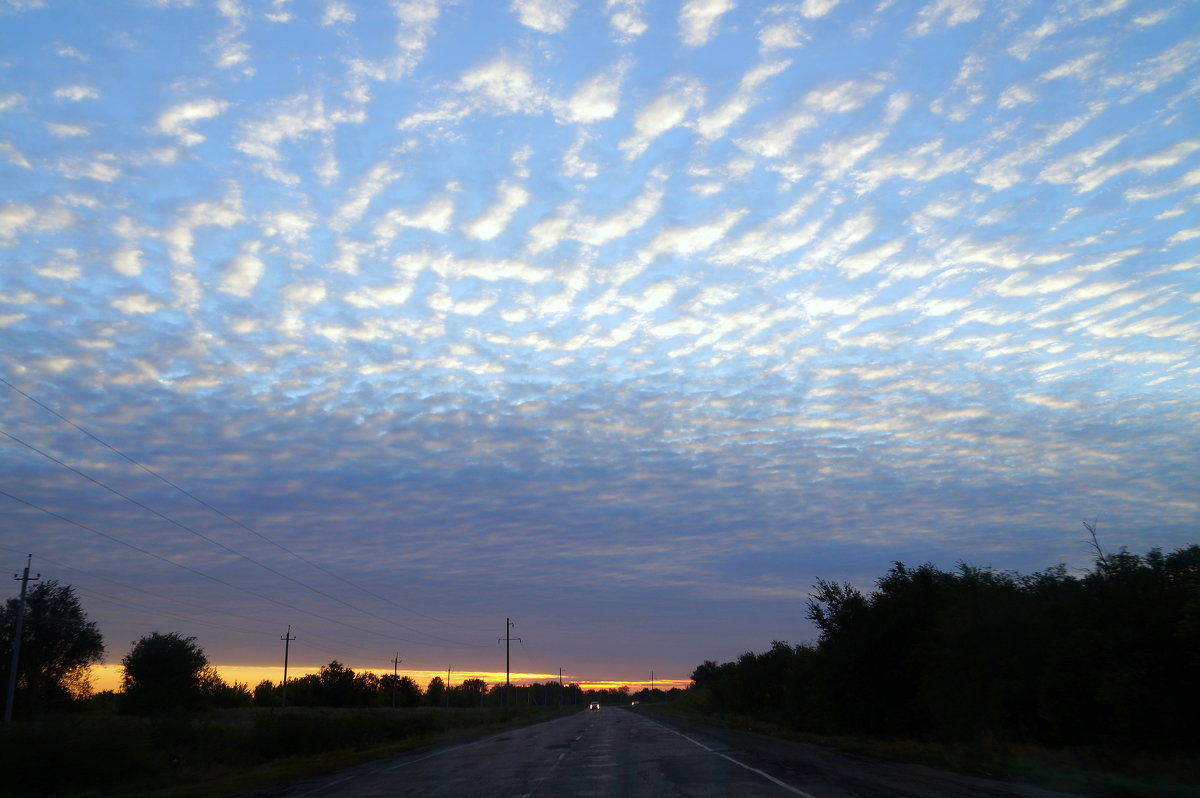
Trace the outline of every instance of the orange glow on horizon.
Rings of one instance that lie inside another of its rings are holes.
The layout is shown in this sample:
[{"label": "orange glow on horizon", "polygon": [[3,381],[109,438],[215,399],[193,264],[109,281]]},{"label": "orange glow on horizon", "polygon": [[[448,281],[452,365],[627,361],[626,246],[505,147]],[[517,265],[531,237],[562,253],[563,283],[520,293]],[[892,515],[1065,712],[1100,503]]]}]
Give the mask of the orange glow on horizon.
[{"label": "orange glow on horizon", "polygon": [[[214,665],[215,669],[222,680],[229,684],[244,683],[251,689],[264,680],[280,683],[283,676],[283,666]],[[93,666],[91,671],[93,691],[98,693],[106,690],[119,691],[123,668],[118,663]],[[564,674],[564,684],[577,684],[584,690],[612,689],[627,686],[632,693],[651,686],[650,681],[596,680],[575,680]],[[505,672],[459,671],[451,669],[450,682],[453,687],[468,679],[481,679],[489,685],[504,684]],[[446,670],[401,670],[398,674],[413,679],[424,691],[435,676],[446,682]],[[513,684],[518,685],[559,681],[559,674],[513,672],[510,677]],[[323,666],[288,666],[288,682],[306,675],[319,673]],[[654,687],[663,690],[688,687],[691,680],[654,679]],[[348,666],[357,673],[368,671],[380,676],[391,675],[391,670],[372,668],[355,668]]]}]

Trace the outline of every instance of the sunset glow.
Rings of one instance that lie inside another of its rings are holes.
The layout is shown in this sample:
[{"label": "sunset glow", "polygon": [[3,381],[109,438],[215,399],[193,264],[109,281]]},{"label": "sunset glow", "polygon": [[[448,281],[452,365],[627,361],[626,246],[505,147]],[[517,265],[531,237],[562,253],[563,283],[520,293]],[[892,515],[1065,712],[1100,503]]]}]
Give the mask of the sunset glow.
[{"label": "sunset glow", "polygon": [[[214,669],[225,683],[243,683],[251,689],[264,680],[279,684],[283,676],[282,667],[214,665]],[[654,688],[666,691],[675,688],[685,689],[690,683],[689,679],[630,681],[581,680],[564,678],[563,684],[576,684],[585,691],[626,687],[632,692]],[[122,671],[121,666],[108,664],[92,668],[92,690],[97,693],[105,690],[120,691]],[[450,686],[457,686],[467,679],[481,679],[490,686],[505,683],[505,672],[461,672],[450,671]],[[515,673],[511,673],[511,683],[518,685],[537,683],[558,682],[559,674]],[[447,671],[400,671],[398,675],[410,677],[424,690],[435,676],[446,681]],[[289,680],[320,672],[322,666],[289,666],[288,675]],[[374,670],[377,676],[391,675],[392,671]],[[357,673],[367,669],[352,668]]]}]

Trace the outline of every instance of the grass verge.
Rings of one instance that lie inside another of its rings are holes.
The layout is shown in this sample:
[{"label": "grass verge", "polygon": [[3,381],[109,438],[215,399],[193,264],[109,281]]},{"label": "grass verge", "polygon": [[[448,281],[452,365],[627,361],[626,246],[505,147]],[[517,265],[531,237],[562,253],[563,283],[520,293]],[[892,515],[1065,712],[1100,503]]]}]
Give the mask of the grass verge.
[{"label": "grass verge", "polygon": [[895,762],[918,764],[946,771],[992,779],[1028,783],[1063,792],[1103,798],[1200,798],[1200,758],[1182,754],[1161,754],[1081,748],[1052,749],[985,738],[972,741],[952,742],[807,733],[754,718],[734,716],[719,717],[670,704],[642,705],[641,710],[672,715],[725,728],[757,733],[798,742],[849,751]]}]

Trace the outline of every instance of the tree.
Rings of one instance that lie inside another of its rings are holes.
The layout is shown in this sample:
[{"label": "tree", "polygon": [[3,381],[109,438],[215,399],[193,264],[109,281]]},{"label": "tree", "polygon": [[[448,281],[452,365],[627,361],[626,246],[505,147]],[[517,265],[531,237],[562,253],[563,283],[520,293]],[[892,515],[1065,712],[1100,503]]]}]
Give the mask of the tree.
[{"label": "tree", "polygon": [[432,706],[441,706],[445,704],[447,693],[446,684],[439,675],[432,678],[427,687],[425,695],[428,704]]},{"label": "tree", "polygon": [[326,666],[322,667],[319,674],[320,694],[320,702],[321,706],[346,707],[353,705],[353,699],[355,674],[353,670],[346,667],[334,659]]},{"label": "tree", "polygon": [[[18,686],[32,707],[44,707],[63,703],[90,695],[89,671],[91,666],[100,662],[104,653],[103,641],[95,623],[89,621],[71,587],[49,579],[28,591],[19,653]],[[0,684],[7,684],[19,600],[13,597],[0,610]]]},{"label": "tree", "polygon": [[122,660],[124,671],[122,682],[126,709],[137,714],[165,714],[196,709],[203,705],[211,680],[208,659],[193,637],[186,637],[174,632],[166,634],[155,632],[135,642],[132,649]]}]

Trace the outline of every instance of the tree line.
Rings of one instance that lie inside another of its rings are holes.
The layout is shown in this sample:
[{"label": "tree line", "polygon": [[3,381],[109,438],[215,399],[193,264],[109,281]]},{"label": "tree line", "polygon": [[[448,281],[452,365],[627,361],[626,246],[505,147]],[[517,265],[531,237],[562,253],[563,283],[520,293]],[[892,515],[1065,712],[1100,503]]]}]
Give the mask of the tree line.
[{"label": "tree line", "polygon": [[[553,682],[506,686],[472,678],[451,686],[439,676],[433,677],[424,689],[408,676],[354,670],[335,660],[314,673],[289,680],[286,684],[264,680],[252,689],[247,684],[223,682],[196,639],[176,632],[153,632],[134,642],[124,658],[120,693],[103,697],[114,701],[119,711],[143,715],[186,713],[215,708],[299,706],[358,708],[389,707],[477,707],[581,705],[595,700],[607,704],[643,700],[663,700],[663,691],[641,691],[631,699],[628,687],[585,691],[580,685]],[[18,718],[82,708],[91,696],[89,669],[103,660],[105,645],[96,624],[89,621],[72,587],[50,579],[29,590],[26,600],[16,684],[15,704]],[[7,685],[19,600],[13,597],[0,610],[0,686]]]},{"label": "tree line", "polygon": [[820,632],[816,642],[794,646],[777,640],[765,653],[748,652],[731,662],[706,661],[694,670],[687,701],[704,712],[754,717],[803,731],[954,740],[993,738],[1051,746],[1087,745],[1174,751],[1200,742],[1200,546],[1193,545],[1170,552],[1098,554],[1090,571],[1072,576],[1062,565],[1028,575],[960,564],[955,570],[895,563],[867,594],[849,584],[818,579],[807,605],[807,616]]}]

